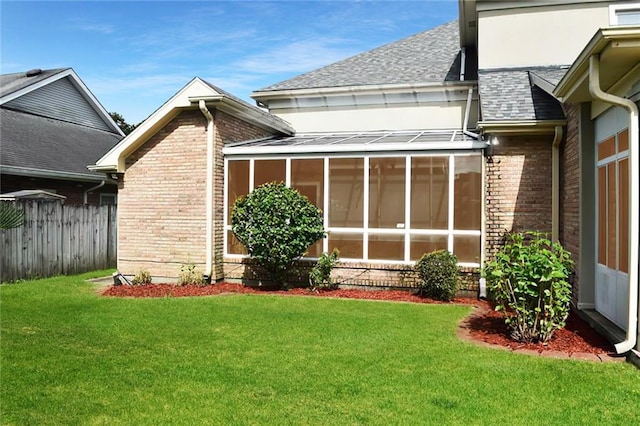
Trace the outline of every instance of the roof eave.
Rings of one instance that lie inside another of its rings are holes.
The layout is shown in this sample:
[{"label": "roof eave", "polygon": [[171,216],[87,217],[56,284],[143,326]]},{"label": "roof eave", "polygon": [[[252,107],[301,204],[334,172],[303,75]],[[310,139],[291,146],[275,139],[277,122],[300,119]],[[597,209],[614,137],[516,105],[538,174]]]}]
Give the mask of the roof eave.
[{"label": "roof eave", "polygon": [[2,173],[6,174],[29,177],[33,177],[54,179],[82,181],[98,182],[106,180],[104,176],[97,175],[86,173],[70,172],[50,170],[32,168],[15,166],[8,166],[2,165]]},{"label": "roof eave", "polygon": [[199,96],[189,97],[189,101],[196,107],[201,99],[209,106],[222,111],[253,124],[266,130],[273,131],[287,135],[294,135],[295,131],[292,126],[282,120],[270,115],[261,113],[232,98],[225,95],[215,95],[211,96]]},{"label": "roof eave", "polygon": [[566,120],[514,120],[512,121],[482,121],[478,122],[477,126],[483,133],[498,134],[520,135],[543,134],[553,134],[557,126],[566,126]]},{"label": "roof eave", "polygon": [[435,82],[412,84],[390,84],[347,86],[291,89],[260,91],[256,91],[252,93],[251,97],[258,102],[274,99],[285,99],[297,97],[316,96],[325,96],[351,94],[362,94],[386,92],[426,91],[453,88],[458,89],[462,88],[475,87],[478,81],[468,81]]},{"label": "roof eave", "polygon": [[553,92],[554,96],[564,102],[583,101],[574,95],[587,83],[589,70],[589,59],[592,55],[602,53],[608,46],[623,47],[640,47],[640,26],[602,28],[598,30],[585,47],[560,81]]}]

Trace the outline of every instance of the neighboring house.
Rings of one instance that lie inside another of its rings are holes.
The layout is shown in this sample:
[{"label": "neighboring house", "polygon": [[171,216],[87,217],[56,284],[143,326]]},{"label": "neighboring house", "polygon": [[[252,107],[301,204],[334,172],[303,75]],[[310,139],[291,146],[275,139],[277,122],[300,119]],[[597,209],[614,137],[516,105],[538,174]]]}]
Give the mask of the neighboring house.
[{"label": "neighboring house", "polygon": [[[94,170],[120,174],[119,270],[130,275],[145,267],[158,277],[177,277],[181,265],[194,262],[212,279],[259,279],[229,227],[233,201],[264,182],[281,181],[297,189],[323,210],[328,237],[309,249],[309,259],[338,247],[342,259],[335,272],[341,284],[380,286],[414,286],[412,266],[423,253],[445,248],[457,255],[466,275],[465,290],[483,291],[478,268],[503,244],[504,232],[530,230],[548,232],[572,252],[578,265],[574,283],[574,305],[610,335],[620,353],[638,347],[638,262],[638,118],[633,105],[639,98],[640,27],[623,25],[640,21],[640,4],[631,2],[569,1],[460,1],[460,21],[455,21],[254,92],[253,97],[268,113],[196,78],[96,164]],[[596,86],[628,100],[602,95]]]},{"label": "neighboring house", "polygon": [[0,76],[0,121],[1,125],[0,174],[0,193],[9,193],[25,190],[39,190],[60,195],[66,197],[65,204],[112,204],[116,202],[117,182],[107,175],[86,169],[125,136],[72,68],[47,70],[32,70],[25,73],[5,74]]}]

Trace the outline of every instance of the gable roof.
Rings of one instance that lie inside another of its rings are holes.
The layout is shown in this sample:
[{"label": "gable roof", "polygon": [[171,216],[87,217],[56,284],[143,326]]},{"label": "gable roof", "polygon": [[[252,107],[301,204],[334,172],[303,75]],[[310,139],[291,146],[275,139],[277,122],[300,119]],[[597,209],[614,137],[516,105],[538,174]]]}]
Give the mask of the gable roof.
[{"label": "gable roof", "polygon": [[292,127],[284,120],[244,101],[237,97],[198,77],[194,77],[191,81],[160,107],[108,152],[95,162],[89,169],[98,171],[109,172],[115,171],[120,172],[125,172],[125,159],[142,145],[181,112],[188,109],[199,109],[199,101],[204,101],[209,108],[221,110],[235,117],[277,134],[291,135],[295,133]]},{"label": "gable roof", "polygon": [[546,81],[552,88],[567,69],[562,67],[526,69],[517,68],[511,69],[479,70],[479,87],[481,114],[481,121],[485,123],[493,121],[503,122],[508,121],[551,121],[564,120],[565,116],[559,101],[538,85],[532,82],[536,77]]},{"label": "gable roof", "polygon": [[46,70],[35,69],[22,73],[7,74],[0,76],[0,106],[37,115],[74,123],[98,129],[116,133],[124,137],[124,134],[108,113],[78,76],[72,68]]},{"label": "gable roof", "polygon": [[118,134],[94,129],[84,126],[4,108],[0,108],[0,120],[2,124],[2,148],[0,152],[0,163],[3,173],[31,176],[78,180],[104,180],[105,175],[87,170],[87,165],[93,164],[101,155],[113,147],[122,137]]},{"label": "gable roof", "polygon": [[104,175],[90,171],[86,168],[116,144],[124,135],[107,112],[71,68],[47,70],[32,70],[25,73],[4,74],[0,76],[0,118],[2,125],[2,148],[0,152],[0,165],[4,174],[85,181],[100,181],[105,179]]},{"label": "gable roof", "polygon": [[429,30],[377,48],[261,89],[253,93],[303,89],[393,84],[412,85],[424,83],[442,83],[448,81],[460,81],[460,52],[458,26],[457,21],[452,21]]}]

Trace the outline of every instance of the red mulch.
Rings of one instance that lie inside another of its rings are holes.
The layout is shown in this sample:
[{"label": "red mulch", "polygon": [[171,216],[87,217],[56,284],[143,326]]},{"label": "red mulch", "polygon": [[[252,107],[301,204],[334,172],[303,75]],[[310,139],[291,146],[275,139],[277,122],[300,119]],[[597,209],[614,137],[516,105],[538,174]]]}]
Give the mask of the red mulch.
[{"label": "red mulch", "polygon": [[[519,343],[511,339],[507,328],[499,312],[495,312],[489,302],[467,298],[456,298],[453,303],[471,305],[475,307],[475,311],[460,324],[461,335],[469,339],[514,350],[522,350],[530,352],[551,353],[562,356],[589,355],[602,359],[613,352],[612,346],[573,311],[569,317],[565,328],[557,331],[547,345]],[[267,293],[272,294],[377,300],[419,303],[444,303],[419,296],[407,291],[395,290],[374,290],[342,289],[313,292],[307,289],[298,288],[285,291],[272,291],[249,287],[239,284],[219,283],[205,286],[187,285],[181,286],[165,284],[154,284],[138,286],[110,286],[101,293],[106,296],[123,297],[184,297],[228,294]]]}]

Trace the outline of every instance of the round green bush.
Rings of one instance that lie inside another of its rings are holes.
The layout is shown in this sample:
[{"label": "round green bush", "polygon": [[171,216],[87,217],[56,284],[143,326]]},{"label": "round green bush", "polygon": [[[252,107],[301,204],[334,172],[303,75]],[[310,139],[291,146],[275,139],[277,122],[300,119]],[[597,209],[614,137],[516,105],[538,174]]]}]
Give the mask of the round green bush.
[{"label": "round green bush", "polygon": [[281,183],[267,183],[255,189],[249,194],[236,200],[233,208],[231,224],[233,233],[246,248],[249,255],[270,274],[272,280],[281,286],[285,286],[287,271],[297,259],[304,255],[307,249],[325,235],[322,211],[297,191]]},{"label": "round green bush", "polygon": [[418,274],[420,280],[420,294],[425,297],[443,301],[451,301],[455,296],[458,290],[458,280],[459,270],[457,257],[446,250],[439,250],[424,255],[416,263],[414,268]]}]

